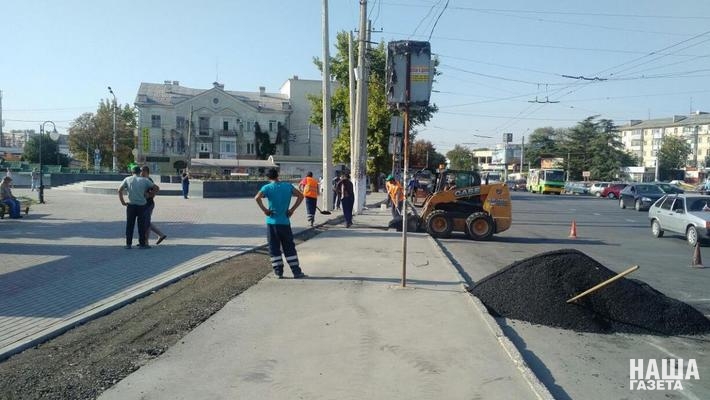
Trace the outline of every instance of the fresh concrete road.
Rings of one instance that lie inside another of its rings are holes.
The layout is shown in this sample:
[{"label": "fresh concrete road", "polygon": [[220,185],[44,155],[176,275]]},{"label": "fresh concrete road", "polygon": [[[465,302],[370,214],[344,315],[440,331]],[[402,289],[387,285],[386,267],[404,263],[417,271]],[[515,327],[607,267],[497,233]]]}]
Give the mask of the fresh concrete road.
[{"label": "fresh concrete road", "polygon": [[[578,249],[618,273],[632,265],[640,265],[640,269],[629,277],[644,281],[663,293],[692,305],[706,315],[710,315],[710,269],[690,269],[693,251],[680,236],[666,235],[659,240],[651,236],[647,213],[620,209],[617,201],[590,197],[541,195],[526,193],[513,193],[513,226],[490,242],[474,242],[459,236],[439,241],[474,282],[518,260],[546,251],[565,248]],[[575,332],[536,325],[498,317],[498,322],[555,397],[561,399],[633,398],[654,399],[678,398],[697,399],[710,399],[710,336],[694,337],[667,337],[620,334],[604,335]],[[675,358],[696,359],[701,379],[683,382],[684,391],[660,391],[634,392],[629,390],[629,366],[631,358],[652,359]],[[577,239],[569,238],[572,219],[577,223]],[[710,248],[706,247],[701,251],[710,266]]]}]

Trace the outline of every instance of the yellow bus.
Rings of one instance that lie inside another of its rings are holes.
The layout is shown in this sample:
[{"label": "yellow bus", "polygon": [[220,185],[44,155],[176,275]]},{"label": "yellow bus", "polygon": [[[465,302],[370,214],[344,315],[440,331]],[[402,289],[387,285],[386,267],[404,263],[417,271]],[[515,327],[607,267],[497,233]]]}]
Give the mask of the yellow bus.
[{"label": "yellow bus", "polygon": [[565,184],[564,177],[566,172],[562,169],[552,169],[545,168],[541,169],[531,169],[528,176],[527,183],[527,188],[529,192],[540,193],[544,194],[553,193],[558,195],[562,193]]}]

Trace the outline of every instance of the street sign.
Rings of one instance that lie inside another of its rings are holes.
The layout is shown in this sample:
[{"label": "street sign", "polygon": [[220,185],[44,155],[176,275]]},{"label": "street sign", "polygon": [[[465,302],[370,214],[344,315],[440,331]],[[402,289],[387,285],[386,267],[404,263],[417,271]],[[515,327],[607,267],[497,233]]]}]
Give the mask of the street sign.
[{"label": "street sign", "polygon": [[582,175],[584,178],[589,178],[591,175],[590,171],[584,171],[583,170]]},{"label": "street sign", "polygon": [[398,108],[408,103],[414,108],[428,106],[430,98],[434,71],[431,59],[431,47],[429,42],[404,40],[388,42],[386,65],[386,88],[387,100],[390,105]]}]

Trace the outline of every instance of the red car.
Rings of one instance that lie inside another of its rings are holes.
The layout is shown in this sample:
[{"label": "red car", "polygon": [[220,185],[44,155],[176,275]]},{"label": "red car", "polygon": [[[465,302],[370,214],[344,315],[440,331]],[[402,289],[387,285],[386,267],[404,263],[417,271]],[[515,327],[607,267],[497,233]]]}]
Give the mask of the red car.
[{"label": "red car", "polygon": [[607,187],[603,188],[601,192],[600,193],[601,197],[605,197],[610,199],[614,199],[619,198],[620,192],[622,190],[628,185],[624,183],[615,183],[617,184],[612,184]]}]

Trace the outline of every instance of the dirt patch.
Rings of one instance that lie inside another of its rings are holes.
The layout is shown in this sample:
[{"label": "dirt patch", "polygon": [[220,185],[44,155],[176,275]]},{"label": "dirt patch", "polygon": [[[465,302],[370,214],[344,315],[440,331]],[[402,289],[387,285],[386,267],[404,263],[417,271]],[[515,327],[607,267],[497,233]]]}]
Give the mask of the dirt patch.
[{"label": "dirt patch", "polygon": [[[260,248],[218,263],[138,300],[112,313],[75,328],[52,340],[13,356],[0,364],[0,399],[93,399],[140,367],[161,354],[201,323],[223,307],[226,303],[246,290],[272,271],[267,248]],[[295,237],[298,244],[328,229],[324,226],[304,232]]]},{"label": "dirt patch", "polygon": [[567,249],[544,253],[516,262],[495,273],[484,278],[471,288],[471,292],[481,300],[493,315],[522,320],[543,325],[587,332],[608,333],[619,332],[670,335],[704,334],[710,332],[710,321],[698,311],[687,304],[666,296],[641,281],[623,278],[571,304],[565,303],[568,299],[617,274],[581,252],[573,249]]}]

